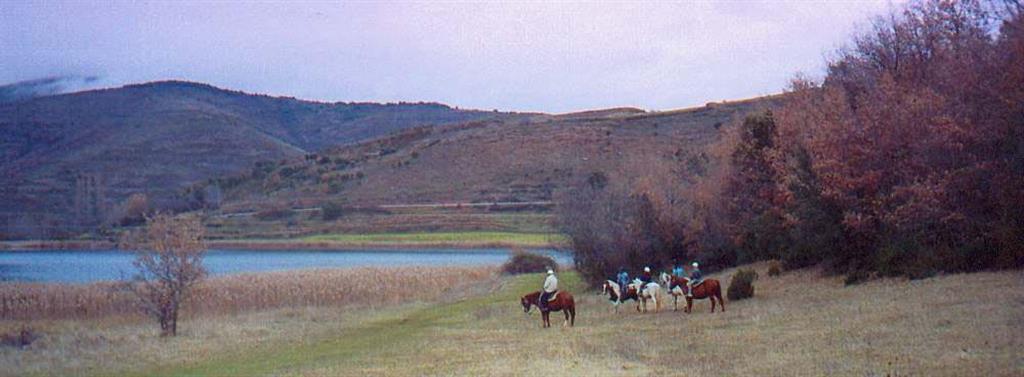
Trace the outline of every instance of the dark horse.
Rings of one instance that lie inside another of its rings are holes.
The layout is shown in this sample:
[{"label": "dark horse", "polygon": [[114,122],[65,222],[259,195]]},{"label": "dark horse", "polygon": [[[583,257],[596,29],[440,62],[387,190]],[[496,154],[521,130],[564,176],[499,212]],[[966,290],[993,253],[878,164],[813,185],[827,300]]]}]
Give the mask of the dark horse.
[{"label": "dark horse", "polygon": [[[566,321],[570,326],[574,326],[575,314],[575,307],[573,295],[565,291],[558,291],[553,301],[549,301],[546,306],[545,310],[541,310],[543,322],[545,328],[550,327],[549,313],[552,311],[563,311],[566,317]],[[539,303],[540,291],[536,291],[526,295],[521,298],[521,303],[525,313],[529,313],[531,306],[538,306],[540,309]]]},{"label": "dark horse", "polygon": [[[716,300],[721,307],[721,311],[725,312],[725,307],[721,292],[721,288],[719,280],[709,278],[704,280],[694,288],[692,297],[686,296],[687,307],[684,312],[689,313],[692,311],[693,299],[710,299],[711,303],[711,312],[715,312]],[[669,291],[673,296],[677,296],[674,288],[678,287],[683,296],[687,291],[687,283],[689,279],[681,277],[670,277],[671,281]]]}]

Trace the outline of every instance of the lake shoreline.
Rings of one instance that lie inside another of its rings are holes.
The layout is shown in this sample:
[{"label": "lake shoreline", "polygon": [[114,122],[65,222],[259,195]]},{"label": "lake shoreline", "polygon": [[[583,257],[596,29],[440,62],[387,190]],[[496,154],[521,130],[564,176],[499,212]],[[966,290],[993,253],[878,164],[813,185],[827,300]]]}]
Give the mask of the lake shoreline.
[{"label": "lake shoreline", "polygon": [[[274,250],[278,251],[283,250],[308,251],[317,250],[349,251],[370,249],[407,251],[417,249],[465,249],[468,253],[475,249],[497,248],[556,249],[556,245],[552,243],[530,244],[511,242],[476,242],[470,241],[454,242],[354,242],[318,241],[286,240],[207,240],[207,246],[211,249],[242,249],[255,251]],[[88,241],[76,240],[72,241],[54,240],[27,240],[23,241],[0,241],[0,251],[35,250],[112,250],[116,249],[116,243],[108,241]]]}]

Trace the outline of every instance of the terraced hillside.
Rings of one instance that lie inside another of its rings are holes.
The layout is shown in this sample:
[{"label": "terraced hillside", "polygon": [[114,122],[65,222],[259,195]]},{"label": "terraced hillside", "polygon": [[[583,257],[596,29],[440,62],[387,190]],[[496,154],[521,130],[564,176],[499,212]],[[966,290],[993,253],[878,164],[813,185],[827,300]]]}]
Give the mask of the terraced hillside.
[{"label": "terraced hillside", "polygon": [[[293,224],[300,231],[273,230],[272,234],[282,234],[361,231],[359,224],[374,224],[371,231],[450,230],[522,230],[504,225],[488,226],[496,217],[507,218],[509,214],[544,213],[557,191],[595,176],[621,180],[650,167],[650,161],[664,161],[684,174],[687,167],[701,166],[706,162],[705,147],[718,138],[721,126],[755,110],[771,107],[779,100],[776,96],[667,112],[645,112],[634,109],[614,109],[534,118],[530,121],[487,120],[449,126],[416,128],[364,143],[325,149],[320,153],[275,164],[262,165],[245,174],[210,183],[225,193],[224,213],[253,213],[270,208],[302,210],[267,220]],[[331,203],[352,207],[349,215],[333,225],[317,223],[322,217],[318,209]],[[261,227],[267,235],[266,222],[249,216],[217,221],[225,229]],[[538,203],[542,205],[507,208],[495,206],[469,207],[475,203]],[[393,208],[397,205],[421,204],[425,206]],[[443,204],[431,209],[429,204]]]},{"label": "terraced hillside", "polygon": [[95,226],[114,214],[119,204],[132,193],[144,193],[155,207],[187,206],[178,198],[183,188],[203,180],[239,173],[259,162],[291,159],[335,145],[356,142],[415,126],[448,124],[483,119],[520,119],[527,115],[460,110],[436,103],[375,104],[371,103],[323,103],[243,93],[191,82],[168,81],[30,99],[0,104],[0,196],[0,238],[25,237],[47,238]]}]

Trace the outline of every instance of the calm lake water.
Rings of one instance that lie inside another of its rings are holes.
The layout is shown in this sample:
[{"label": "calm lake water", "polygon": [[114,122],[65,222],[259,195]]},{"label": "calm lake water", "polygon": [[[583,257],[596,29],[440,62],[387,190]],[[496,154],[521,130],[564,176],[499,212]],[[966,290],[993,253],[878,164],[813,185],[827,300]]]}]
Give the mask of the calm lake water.
[{"label": "calm lake water", "polygon": [[[424,249],[420,250],[290,251],[209,250],[203,262],[212,276],[236,273],[319,268],[337,268],[371,266],[385,267],[419,265],[433,266],[454,265],[497,265],[503,263],[511,252],[507,249]],[[53,250],[33,250],[29,251],[0,251],[0,281],[21,281],[79,283],[130,278],[133,272],[134,254],[118,251]],[[559,264],[565,265],[571,263],[571,257],[566,254],[548,250],[538,250],[538,252],[554,256]]]}]

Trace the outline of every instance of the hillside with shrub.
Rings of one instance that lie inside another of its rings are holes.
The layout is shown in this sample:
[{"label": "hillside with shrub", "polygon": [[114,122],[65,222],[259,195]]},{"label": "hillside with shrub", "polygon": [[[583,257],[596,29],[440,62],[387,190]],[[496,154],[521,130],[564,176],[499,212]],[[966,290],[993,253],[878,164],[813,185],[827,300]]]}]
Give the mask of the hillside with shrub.
[{"label": "hillside with shrub", "polygon": [[305,158],[258,166],[245,174],[211,182],[224,190],[222,210],[230,212],[246,211],[265,207],[270,203],[288,203],[295,208],[323,207],[332,208],[340,203],[363,206],[398,204],[525,202],[550,202],[558,191],[591,177],[633,178],[651,160],[697,167],[705,164],[704,148],[718,139],[720,127],[750,112],[771,107],[778,101],[778,97],[765,97],[752,100],[715,104],[697,108],[665,112],[612,111],[571,114],[535,119],[531,122],[491,120],[448,126],[414,128],[368,142],[328,149]]},{"label": "hillside with shrub", "polygon": [[183,189],[200,181],[240,173],[258,162],[269,163],[298,158],[335,145],[357,142],[412,127],[449,124],[482,119],[521,119],[532,115],[460,110],[436,103],[325,103],[237,92],[191,82],[167,81],[21,100],[0,104],[0,194],[5,199],[0,205],[0,238],[54,238],[77,234],[103,224],[115,224],[132,215],[119,213],[131,194],[145,195],[149,207],[171,210],[219,204],[220,191],[215,188],[182,196]]}]

